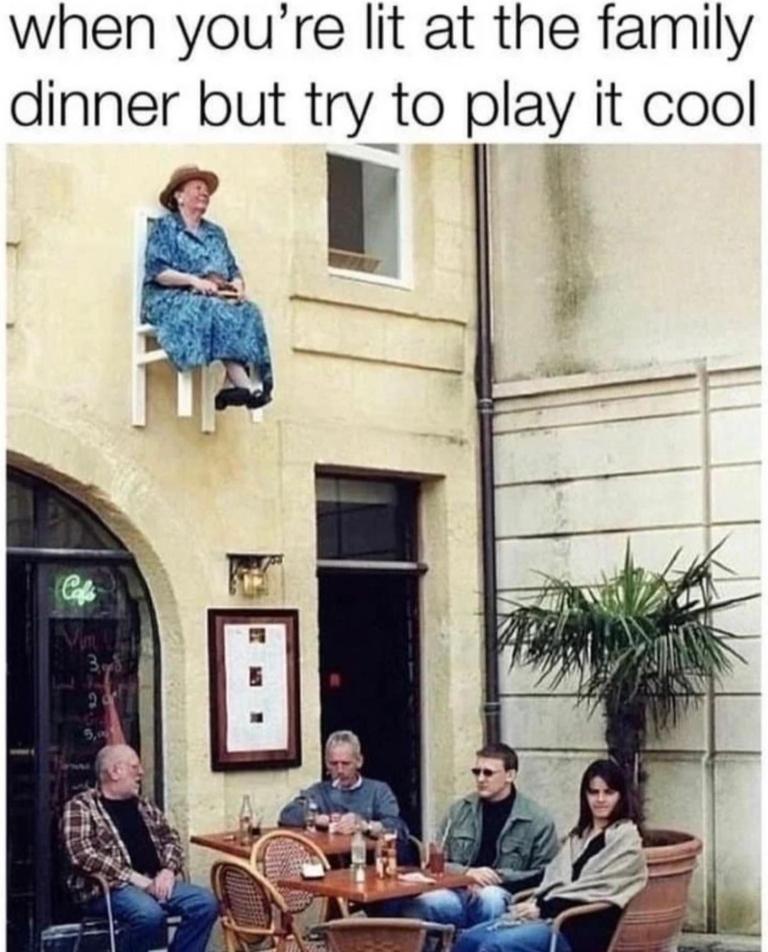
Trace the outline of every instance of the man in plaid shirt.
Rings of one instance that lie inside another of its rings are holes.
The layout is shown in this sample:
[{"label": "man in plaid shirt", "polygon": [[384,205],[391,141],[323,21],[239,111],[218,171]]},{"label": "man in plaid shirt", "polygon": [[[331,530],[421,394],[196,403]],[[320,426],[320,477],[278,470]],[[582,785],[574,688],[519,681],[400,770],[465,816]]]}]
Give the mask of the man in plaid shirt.
[{"label": "man in plaid shirt", "polygon": [[138,794],[143,770],[137,753],[127,745],[107,745],[98,752],[95,765],[97,787],[76,795],[65,806],[61,826],[63,841],[72,868],[68,883],[74,897],[89,915],[105,915],[107,902],[90,874],[101,874],[110,886],[110,897],[115,916],[129,927],[129,952],[145,952],[165,943],[166,915],[177,915],[181,918],[170,952],[203,952],[218,914],[216,899],[208,889],[176,880],[176,876],[183,868],[183,855],[179,837],[160,810]]}]

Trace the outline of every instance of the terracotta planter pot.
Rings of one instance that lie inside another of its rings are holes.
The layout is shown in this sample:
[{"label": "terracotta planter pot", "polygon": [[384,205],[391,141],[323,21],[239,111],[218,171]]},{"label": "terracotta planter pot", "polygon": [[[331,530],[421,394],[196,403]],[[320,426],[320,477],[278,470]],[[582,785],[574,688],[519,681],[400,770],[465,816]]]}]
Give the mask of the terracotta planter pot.
[{"label": "terracotta planter pot", "polygon": [[644,839],[649,878],[646,888],[631,903],[623,919],[614,952],[669,952],[677,948],[677,942],[685,918],[690,880],[702,847],[702,841],[690,834],[665,830],[651,830],[646,833]]}]

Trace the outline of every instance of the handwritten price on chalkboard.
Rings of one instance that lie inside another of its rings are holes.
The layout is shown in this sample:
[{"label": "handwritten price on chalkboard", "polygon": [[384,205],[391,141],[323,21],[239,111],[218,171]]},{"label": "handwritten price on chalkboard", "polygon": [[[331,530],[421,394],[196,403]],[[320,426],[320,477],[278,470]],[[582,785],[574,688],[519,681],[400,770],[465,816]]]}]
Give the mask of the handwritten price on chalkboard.
[{"label": "handwritten price on chalkboard", "polygon": [[88,652],[86,656],[86,661],[89,673],[97,674],[103,671],[105,672],[109,669],[115,674],[119,674],[122,670],[122,665],[119,657],[115,654],[110,662],[99,662],[99,658],[97,654],[93,652]]},{"label": "handwritten price on chalkboard", "polygon": [[106,737],[106,732],[103,730],[95,730],[89,727],[83,728],[83,738],[88,741],[104,740]]}]

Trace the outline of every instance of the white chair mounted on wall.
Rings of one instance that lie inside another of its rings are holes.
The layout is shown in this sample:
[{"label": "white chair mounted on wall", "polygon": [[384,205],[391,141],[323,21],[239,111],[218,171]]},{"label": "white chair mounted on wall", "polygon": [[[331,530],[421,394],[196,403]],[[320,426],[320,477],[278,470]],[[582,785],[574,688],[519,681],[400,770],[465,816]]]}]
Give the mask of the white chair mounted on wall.
[{"label": "white chair mounted on wall", "polygon": [[[146,427],[147,406],[147,369],[150,364],[169,359],[166,353],[157,343],[155,327],[142,321],[142,291],[146,243],[153,224],[166,212],[158,206],[139,209],[136,214],[134,230],[134,283],[132,317],[132,425],[136,427]],[[222,373],[221,365],[217,361],[210,365],[200,368],[201,432],[210,433],[215,432],[215,414],[214,401]],[[191,370],[177,372],[177,416],[190,418],[193,414],[193,374]],[[261,422],[262,410],[251,410],[251,422]]]}]

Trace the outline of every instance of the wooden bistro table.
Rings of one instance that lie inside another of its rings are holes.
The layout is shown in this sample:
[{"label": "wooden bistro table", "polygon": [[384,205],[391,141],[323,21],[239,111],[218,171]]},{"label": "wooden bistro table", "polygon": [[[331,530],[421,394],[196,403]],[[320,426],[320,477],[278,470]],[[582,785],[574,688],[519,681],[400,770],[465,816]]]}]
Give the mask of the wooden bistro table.
[{"label": "wooden bistro table", "polygon": [[[262,835],[276,829],[299,833],[304,837],[317,845],[327,857],[338,857],[349,856],[351,849],[351,835],[336,833],[331,834],[326,831],[309,831],[299,828],[280,827],[276,828],[263,828],[258,834],[254,833],[254,843]],[[245,845],[241,843],[236,832],[226,831],[217,833],[208,833],[190,836],[191,843],[241,858],[250,859],[252,845]]]},{"label": "wooden bistro table", "polygon": [[454,889],[473,885],[473,880],[462,874],[444,873],[439,876],[413,868],[404,869],[395,877],[378,878],[373,867],[367,865],[363,882],[356,882],[351,869],[334,869],[327,871],[322,878],[283,878],[276,880],[276,885],[283,888],[300,890],[321,896],[364,904],[390,899],[409,897],[442,888]]}]

